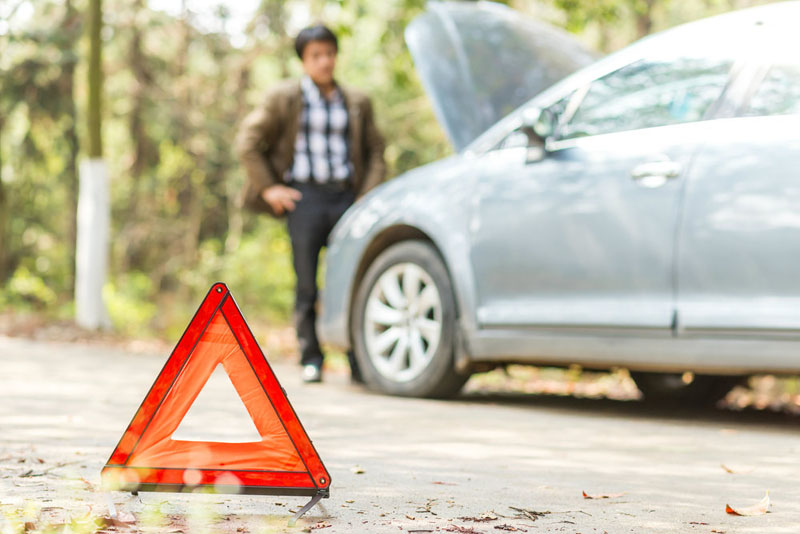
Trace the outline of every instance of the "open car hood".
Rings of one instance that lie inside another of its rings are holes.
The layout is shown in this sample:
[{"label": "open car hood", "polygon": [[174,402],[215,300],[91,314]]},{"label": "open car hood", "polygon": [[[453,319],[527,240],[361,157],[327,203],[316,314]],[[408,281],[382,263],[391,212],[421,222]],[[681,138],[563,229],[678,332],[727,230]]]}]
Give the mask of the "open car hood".
[{"label": "open car hood", "polygon": [[506,6],[490,2],[437,2],[428,2],[427,11],[414,19],[406,28],[405,38],[424,87],[433,104],[436,115],[456,149],[461,150],[497,121],[557,81],[595,60],[595,55],[567,33],[548,24],[531,19]]}]

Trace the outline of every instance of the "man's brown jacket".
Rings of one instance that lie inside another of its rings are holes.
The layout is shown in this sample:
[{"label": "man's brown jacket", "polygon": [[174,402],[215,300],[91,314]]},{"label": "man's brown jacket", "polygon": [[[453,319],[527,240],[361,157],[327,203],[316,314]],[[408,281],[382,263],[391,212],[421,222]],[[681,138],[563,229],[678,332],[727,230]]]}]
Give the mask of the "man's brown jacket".
[{"label": "man's brown jacket", "polygon": [[[284,177],[293,164],[295,145],[302,108],[302,90],[299,80],[289,80],[280,83],[270,90],[262,104],[245,118],[237,135],[235,146],[247,174],[247,182],[243,192],[243,204],[250,210],[274,214],[269,206],[261,197],[261,192],[267,187],[284,182]],[[357,197],[361,196],[384,180],[386,169],[383,157],[384,141],[375,124],[371,103],[365,94],[357,90],[340,87],[345,100],[349,117],[349,154],[353,172],[351,177],[352,185]]]}]

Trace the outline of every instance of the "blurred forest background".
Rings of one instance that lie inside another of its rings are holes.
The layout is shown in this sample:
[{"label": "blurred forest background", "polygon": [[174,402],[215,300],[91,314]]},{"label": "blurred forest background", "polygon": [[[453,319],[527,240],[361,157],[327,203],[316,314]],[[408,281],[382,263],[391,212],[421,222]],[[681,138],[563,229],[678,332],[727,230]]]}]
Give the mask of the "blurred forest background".
[{"label": "blurred forest background", "polygon": [[[448,154],[450,150],[416,75],[402,36],[407,23],[424,10],[425,0],[261,0],[243,31],[230,31],[231,11],[223,1],[215,8],[197,7],[192,0],[175,1],[178,8],[162,12],[159,0],[108,0],[104,3],[103,60],[105,79],[103,142],[111,177],[112,217],[110,272],[104,295],[116,330],[126,336],[177,338],[212,281],[228,282],[249,320],[285,325],[292,305],[293,276],[288,240],[282,223],[242,212],[236,204],[244,175],[230,147],[238,124],[272,82],[301,72],[293,48],[293,35],[306,24],[322,19],[341,36],[337,78],[366,90],[373,98],[380,127],[388,140],[386,155],[391,177]],[[78,186],[77,165],[85,156],[86,119],[87,0],[0,0],[0,313],[45,316],[52,320],[68,320],[73,314],[75,220]],[[749,0],[510,0],[506,3],[522,12],[564,28],[601,53],[613,51],[646,34],[697,18],[765,2]]]}]

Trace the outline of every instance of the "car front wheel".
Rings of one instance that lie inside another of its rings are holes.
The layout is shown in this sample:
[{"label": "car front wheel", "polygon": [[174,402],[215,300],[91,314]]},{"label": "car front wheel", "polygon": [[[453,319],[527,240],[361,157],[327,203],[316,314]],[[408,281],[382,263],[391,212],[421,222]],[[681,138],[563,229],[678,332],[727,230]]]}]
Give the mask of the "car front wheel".
[{"label": "car front wheel", "polygon": [[395,395],[425,397],[446,397],[455,394],[469,377],[454,370],[454,347],[456,316],[456,308],[449,276],[441,257],[429,243],[422,241],[405,241],[389,247],[379,255],[368,269],[357,290],[351,320],[351,331],[355,354],[366,383],[373,389]]}]

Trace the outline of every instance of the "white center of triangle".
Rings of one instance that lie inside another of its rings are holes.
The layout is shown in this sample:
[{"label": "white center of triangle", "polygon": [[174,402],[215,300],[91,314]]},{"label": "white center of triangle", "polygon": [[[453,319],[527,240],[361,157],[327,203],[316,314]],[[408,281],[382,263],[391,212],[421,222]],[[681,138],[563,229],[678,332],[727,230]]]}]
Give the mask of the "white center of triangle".
[{"label": "white center of triangle", "polygon": [[222,365],[218,364],[178,427],[171,436],[173,440],[239,443],[261,441],[261,437]]}]

